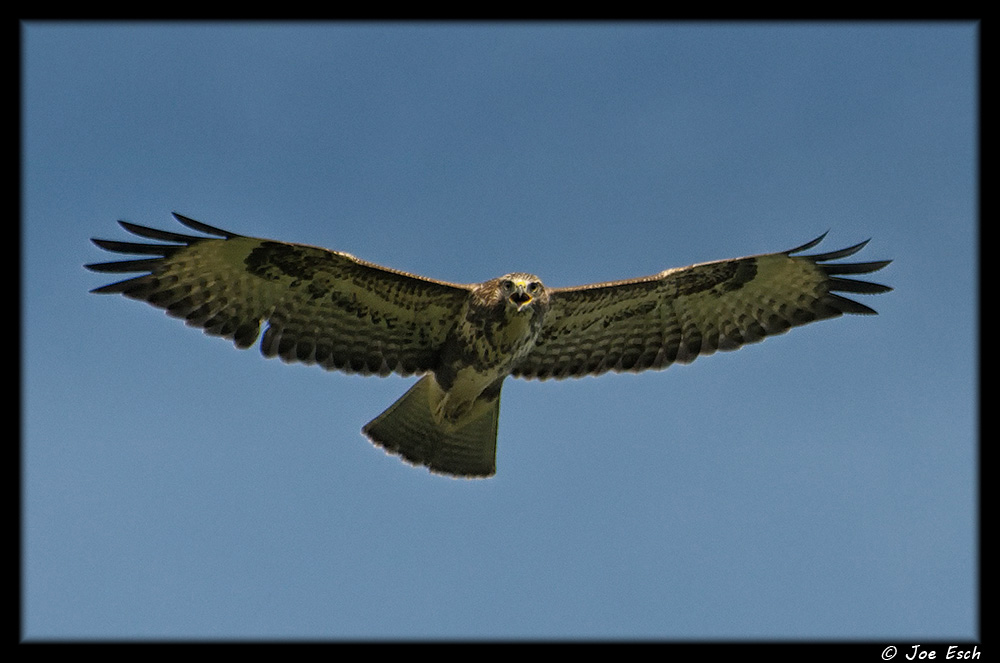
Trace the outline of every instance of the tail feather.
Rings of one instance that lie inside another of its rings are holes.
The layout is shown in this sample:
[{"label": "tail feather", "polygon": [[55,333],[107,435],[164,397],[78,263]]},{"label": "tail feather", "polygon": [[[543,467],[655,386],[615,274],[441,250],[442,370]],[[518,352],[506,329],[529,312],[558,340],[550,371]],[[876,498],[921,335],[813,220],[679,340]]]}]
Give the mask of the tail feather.
[{"label": "tail feather", "polygon": [[462,477],[487,477],[495,474],[495,453],[500,401],[499,392],[494,399],[481,399],[456,423],[438,422],[432,414],[444,395],[431,373],[421,379],[398,400],[363,428],[363,432],[376,444],[416,465],[427,466],[432,472]]}]

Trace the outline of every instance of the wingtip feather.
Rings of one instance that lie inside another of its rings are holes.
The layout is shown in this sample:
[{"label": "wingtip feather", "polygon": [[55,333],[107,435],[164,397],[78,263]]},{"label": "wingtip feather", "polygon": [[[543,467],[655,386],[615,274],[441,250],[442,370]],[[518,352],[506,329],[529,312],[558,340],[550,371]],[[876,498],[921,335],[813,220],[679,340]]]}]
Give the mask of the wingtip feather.
[{"label": "wingtip feather", "polygon": [[792,249],[785,252],[788,255],[790,255],[804,251],[812,248],[819,244],[828,234],[830,231],[829,229],[816,238],[807,243]]},{"label": "wingtip feather", "polygon": [[212,235],[229,239],[236,237],[241,237],[238,234],[215,227],[195,220],[174,211],[172,214],[178,222],[187,227],[197,231]]}]

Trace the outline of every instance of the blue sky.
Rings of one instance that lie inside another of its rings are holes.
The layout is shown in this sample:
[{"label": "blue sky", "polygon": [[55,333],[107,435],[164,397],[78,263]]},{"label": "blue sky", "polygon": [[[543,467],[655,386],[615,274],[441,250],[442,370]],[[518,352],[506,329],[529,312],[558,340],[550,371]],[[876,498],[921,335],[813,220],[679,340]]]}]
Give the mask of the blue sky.
[{"label": "blue sky", "polygon": [[[23,27],[22,286],[23,638],[36,639],[803,639],[911,642],[978,638],[977,25],[959,23],[177,24],[25,23]],[[873,279],[896,287],[891,294],[863,298],[880,316],[839,318],[665,371],[558,382],[507,381],[500,423],[497,476],[486,481],[455,481],[412,468],[368,444],[359,429],[403,393],[413,379],[359,377],[266,359],[190,328],[137,301],[87,294],[110,279],[81,266],[107,257],[88,238],[127,239],[116,219],[179,231],[172,210],[239,233],[323,246],[426,276],[469,283],[523,269],[555,287],[642,275],[692,263],[791,248],[831,230],[821,249],[834,250],[873,237],[861,260],[896,260]]]}]

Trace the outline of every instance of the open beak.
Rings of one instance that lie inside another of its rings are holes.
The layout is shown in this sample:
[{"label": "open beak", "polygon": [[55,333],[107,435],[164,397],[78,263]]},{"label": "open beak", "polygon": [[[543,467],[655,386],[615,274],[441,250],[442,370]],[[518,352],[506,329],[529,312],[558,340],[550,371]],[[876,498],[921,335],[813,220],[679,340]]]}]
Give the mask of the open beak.
[{"label": "open beak", "polygon": [[511,301],[513,301],[519,308],[524,305],[528,303],[532,300],[532,297],[525,292],[517,291],[510,296]]},{"label": "open beak", "polygon": [[527,283],[519,281],[515,283],[515,290],[509,295],[509,300],[514,303],[517,307],[519,309],[531,302],[533,298],[527,291]]}]

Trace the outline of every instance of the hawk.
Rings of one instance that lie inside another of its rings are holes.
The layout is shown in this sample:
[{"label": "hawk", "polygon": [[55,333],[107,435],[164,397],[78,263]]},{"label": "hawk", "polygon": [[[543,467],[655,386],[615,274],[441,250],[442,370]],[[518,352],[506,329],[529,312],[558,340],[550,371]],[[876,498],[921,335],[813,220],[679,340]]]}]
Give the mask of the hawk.
[{"label": "hawk", "polygon": [[506,377],[546,380],[663,368],[720,350],[729,351],[803,324],[847,314],[876,314],[870,307],[836,293],[877,294],[892,290],[888,286],[844,277],[878,271],[892,261],[832,262],[858,253],[868,241],[841,250],[811,255],[798,255],[818,244],[825,235],[792,250],[671,269],[646,277],[565,288],[548,288],[533,274],[513,273],[477,284],[448,283],[380,266],[345,253],[316,247],[243,236],[174,214],[179,223],[206,236],[180,234],[119,221],[125,230],[159,244],[92,239],[99,248],[140,258],[85,265],[92,271],[141,275],[94,289],[93,293],[116,293],[147,302],[244,350],[255,343],[266,320],[260,348],[263,355],[350,373],[385,376],[392,373],[422,376],[402,397],[362,428],[373,443],[433,472],[458,477],[488,477],[494,474],[501,387]]}]

